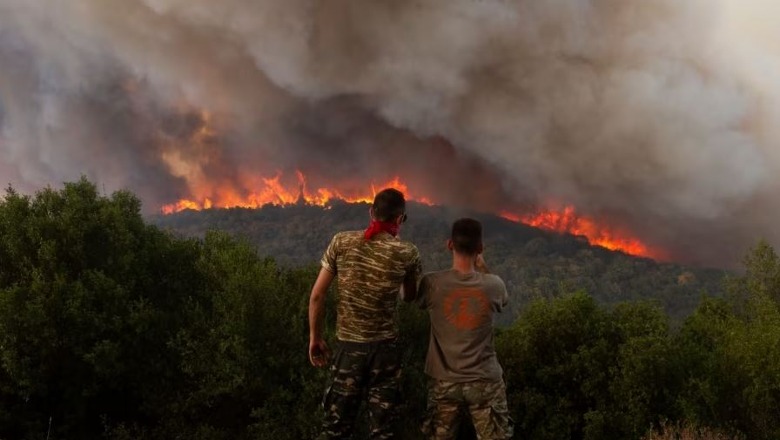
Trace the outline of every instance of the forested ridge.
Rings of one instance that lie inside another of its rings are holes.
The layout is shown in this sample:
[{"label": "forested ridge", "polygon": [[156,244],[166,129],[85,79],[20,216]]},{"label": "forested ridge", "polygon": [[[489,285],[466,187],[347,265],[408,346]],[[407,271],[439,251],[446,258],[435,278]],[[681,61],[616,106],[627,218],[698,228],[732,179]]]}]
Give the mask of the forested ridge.
[{"label": "forested ridge", "polygon": [[[335,228],[362,226],[365,207],[348,205],[322,210],[321,226],[296,220],[281,208],[236,212],[246,217],[233,220],[251,230],[251,215],[275,215],[310,239],[275,257],[276,245],[217,231],[189,237],[152,225],[142,217],[139,200],[128,191],[102,196],[94,184],[84,179],[26,197],[10,189],[0,203],[0,439],[305,439],[315,437],[321,417],[319,405],[327,374],[308,365],[306,309],[309,291],[317,271],[316,260]],[[650,432],[663,425],[674,429],[707,432],[698,438],[780,439],[780,260],[772,248],[761,242],[745,259],[745,272],[725,278],[712,292],[705,272],[690,271],[680,283],[647,285],[620,284],[619,298],[597,298],[598,290],[566,283],[556,275],[577,272],[592,255],[606,268],[589,275],[598,287],[615,263],[626,268],[623,277],[638,276],[646,284],[666,271],[678,278],[681,267],[631,258],[586,246],[573,237],[544,234],[490,218],[484,220],[494,271],[509,279],[524,279],[523,263],[530,261],[537,237],[551,250],[548,262],[562,266],[546,274],[557,288],[527,295],[515,321],[497,332],[497,351],[504,368],[517,439],[625,439],[662,438]],[[425,378],[421,371],[428,330],[426,315],[410,305],[399,305],[404,361],[401,439],[420,439],[419,422],[425,411]],[[450,219],[415,209],[404,237],[419,243],[429,268],[446,265],[447,257],[439,248]],[[676,317],[664,308],[663,296],[644,293],[684,286],[699,282],[690,313]],[[335,292],[329,296],[326,336],[332,342]],[[260,234],[283,235],[268,222],[256,226]],[[500,247],[523,246],[523,260]],[[527,235],[527,240],[511,241],[508,234]],[[655,274],[643,280],[640,266]],[[316,255],[312,260],[296,261],[298,255]],[[578,269],[563,267],[581,261]],[[424,236],[438,237],[425,245]],[[302,212],[321,208],[301,206]]]},{"label": "forested ridge", "polygon": [[[411,203],[408,209],[410,219],[401,229],[402,238],[414,242],[420,250],[425,270],[438,270],[451,266],[451,257],[444,247],[452,222],[465,214],[483,221],[485,232],[486,258],[493,271],[504,278],[512,299],[512,307],[499,319],[502,325],[510,324],[526,305],[535,299],[550,298],[577,291],[586,292],[602,304],[614,304],[625,301],[656,300],[676,321],[689,315],[697,305],[703,292],[716,296],[722,295],[722,281],[726,274],[723,270],[687,267],[672,263],[662,263],[590,245],[584,237],[556,233],[513,222],[490,214],[470,212],[444,207]],[[285,206],[267,205],[258,209],[233,208],[183,212],[150,218],[152,223],[185,236],[202,237],[210,230],[225,231],[256,246],[260,255],[272,257],[284,267],[297,267],[317,264],[331,237],[338,231],[362,229],[367,226],[369,205],[364,203],[352,204],[336,201],[325,207],[304,205]]]}]

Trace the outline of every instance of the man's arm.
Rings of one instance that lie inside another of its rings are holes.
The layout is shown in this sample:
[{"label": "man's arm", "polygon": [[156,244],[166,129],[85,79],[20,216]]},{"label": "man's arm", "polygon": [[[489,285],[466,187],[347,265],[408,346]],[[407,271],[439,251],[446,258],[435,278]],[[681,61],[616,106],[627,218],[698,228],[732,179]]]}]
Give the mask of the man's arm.
[{"label": "man's arm", "polygon": [[310,336],[309,349],[309,357],[311,364],[317,367],[327,366],[329,354],[329,350],[322,336],[325,305],[329,286],[334,278],[334,273],[322,267],[312,289],[310,297],[308,314],[309,316]]},{"label": "man's arm", "polygon": [[417,276],[413,273],[408,273],[404,279],[403,284],[402,295],[402,299],[406,302],[412,302],[416,300],[418,296],[417,280]]},{"label": "man's arm", "polygon": [[[496,277],[500,285],[501,292],[497,311],[500,312],[507,306],[509,302],[509,298],[507,290],[505,284],[501,278]],[[477,255],[475,262],[475,269],[480,272],[484,274],[490,274],[489,269],[486,264],[482,253]]]},{"label": "man's arm", "polygon": [[430,276],[431,275],[427,274],[422,276],[419,283],[417,291],[418,295],[417,304],[420,309],[427,309],[430,293]]},{"label": "man's arm", "polygon": [[475,269],[480,272],[483,273],[488,274],[490,273],[489,269],[486,264],[482,254],[481,253],[477,255],[475,262]]},{"label": "man's arm", "polygon": [[505,283],[499,277],[498,279],[500,283],[501,294],[500,299],[500,307],[499,312],[503,311],[503,310],[509,303],[509,298],[508,291],[507,291]]},{"label": "man's arm", "polygon": [[411,264],[407,267],[406,274],[403,281],[401,295],[402,299],[406,302],[412,302],[416,300],[418,296],[418,283],[422,275],[422,266],[419,254],[416,248],[413,248],[412,260]]}]

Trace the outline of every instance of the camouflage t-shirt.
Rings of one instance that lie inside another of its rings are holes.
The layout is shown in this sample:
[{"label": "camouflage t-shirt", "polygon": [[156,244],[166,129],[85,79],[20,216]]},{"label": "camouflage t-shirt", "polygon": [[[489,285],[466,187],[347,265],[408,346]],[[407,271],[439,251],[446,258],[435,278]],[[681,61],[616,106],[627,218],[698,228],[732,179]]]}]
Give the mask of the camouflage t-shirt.
[{"label": "camouflage t-shirt", "polygon": [[421,274],[421,262],[418,250],[413,244],[401,240],[385,232],[379,233],[369,240],[364,239],[364,231],[350,231],[336,234],[330,243],[322,258],[321,263],[324,268],[336,274],[339,296],[337,308],[337,336],[339,340],[357,342],[375,342],[394,338],[398,336],[396,317],[397,300],[401,286],[405,277],[410,276],[416,284]]}]

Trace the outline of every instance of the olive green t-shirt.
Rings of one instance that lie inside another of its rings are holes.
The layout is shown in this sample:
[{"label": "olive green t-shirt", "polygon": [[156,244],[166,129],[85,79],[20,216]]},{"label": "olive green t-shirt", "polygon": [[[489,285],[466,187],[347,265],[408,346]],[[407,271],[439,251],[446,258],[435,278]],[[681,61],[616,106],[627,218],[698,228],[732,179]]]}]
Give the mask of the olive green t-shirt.
[{"label": "olive green t-shirt", "polygon": [[338,286],[337,325],[337,338],[342,341],[361,342],[374,342],[396,338],[398,334],[396,319],[397,301],[401,285],[408,275],[416,284],[422,271],[418,249],[413,244],[403,241],[385,232],[381,232],[368,240],[364,239],[364,231],[350,231],[336,234],[330,243],[321,260],[322,266],[336,275]]},{"label": "olive green t-shirt", "polygon": [[508,294],[504,283],[498,276],[476,272],[464,273],[451,269],[426,274],[422,277],[419,290],[419,304],[421,308],[428,310],[431,324],[429,347],[426,358],[425,373],[435,379],[457,382],[501,379],[503,372],[495,352],[493,341],[493,320],[494,314],[501,312],[508,303]]}]

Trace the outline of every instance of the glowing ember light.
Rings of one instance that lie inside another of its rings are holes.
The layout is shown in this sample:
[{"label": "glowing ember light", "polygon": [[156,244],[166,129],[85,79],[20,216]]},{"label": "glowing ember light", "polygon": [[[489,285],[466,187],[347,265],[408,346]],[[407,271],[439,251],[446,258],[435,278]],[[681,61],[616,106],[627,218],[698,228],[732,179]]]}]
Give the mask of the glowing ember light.
[{"label": "glowing ember light", "polygon": [[[197,210],[213,208],[227,208],[234,207],[257,208],[267,204],[282,206],[301,204],[324,206],[335,200],[340,200],[350,203],[371,203],[376,193],[382,189],[391,187],[402,191],[409,200],[428,205],[434,205],[430,198],[416,195],[397,176],[381,185],[372,183],[368,189],[360,193],[344,192],[331,188],[318,188],[311,192],[306,177],[301,171],[296,171],[297,179],[297,186],[284,186],[281,172],[273,177],[260,177],[255,182],[258,189],[243,196],[239,195],[234,188],[219,189],[209,188],[210,197],[203,197],[201,201],[185,199],[163,206],[161,210],[164,215],[186,210]],[[543,211],[532,214],[520,215],[506,211],[498,213],[502,217],[515,223],[522,223],[545,230],[582,236],[586,237],[589,243],[632,255],[653,258],[660,258],[661,253],[651,249],[639,240],[624,232],[603,225],[590,218],[578,215],[573,207],[567,206],[561,211]]]},{"label": "glowing ember light", "polygon": [[567,233],[586,237],[591,245],[597,245],[612,250],[620,251],[632,255],[653,258],[660,258],[660,253],[651,249],[639,240],[631,237],[626,233],[600,225],[593,219],[578,215],[573,207],[567,206],[561,211],[544,211],[523,216],[503,211],[500,216],[510,221],[522,223],[542,229],[562,233]]},{"label": "glowing ember light", "polygon": [[385,188],[396,188],[405,194],[408,199],[422,204],[433,205],[430,199],[424,196],[417,196],[410,192],[408,187],[397,176],[381,185],[372,183],[367,190],[358,193],[335,190],[331,188],[318,188],[313,191],[309,190],[306,177],[302,172],[296,171],[298,185],[294,187],[286,186],[282,183],[282,174],[280,173],[273,177],[261,177],[254,186],[259,189],[249,192],[243,197],[239,195],[231,188],[223,190],[216,190],[209,188],[210,197],[203,197],[202,202],[190,199],[183,199],[171,204],[164,205],[161,209],[163,214],[170,214],[188,209],[195,210],[214,208],[227,208],[234,207],[257,208],[267,204],[282,206],[298,204],[305,204],[323,206],[334,200],[341,200],[349,203],[372,202],[375,194]]},{"label": "glowing ember light", "polygon": [[[372,183],[365,190],[326,188],[310,189],[308,180],[302,171],[296,171],[297,184],[290,184],[291,179],[284,179],[280,171],[273,177],[241,174],[227,180],[215,181],[209,178],[210,173],[206,171],[209,167],[219,167],[223,160],[219,146],[218,123],[210,113],[202,111],[195,113],[201,124],[190,133],[187,140],[162,134],[164,147],[160,158],[168,167],[171,174],[184,180],[192,197],[165,205],[161,208],[162,214],[171,214],[179,211],[237,207],[257,208],[268,204],[282,206],[301,204],[324,206],[335,199],[351,203],[370,203],[378,191],[391,187],[402,191],[409,200],[433,206],[433,199],[413,193],[398,176],[380,185]],[[532,214],[520,215],[508,211],[498,214],[509,220],[552,231],[583,236],[592,244],[638,256],[659,258],[661,253],[650,249],[642,242],[621,231],[601,224],[590,218],[577,215],[573,207],[567,207],[560,211],[543,211]]]}]

